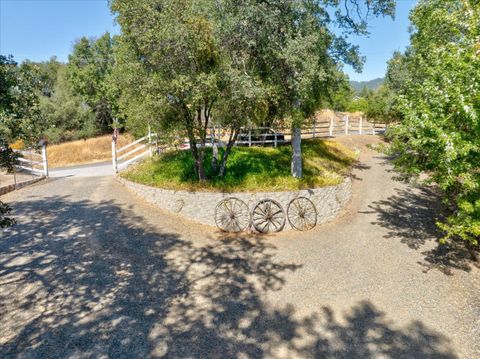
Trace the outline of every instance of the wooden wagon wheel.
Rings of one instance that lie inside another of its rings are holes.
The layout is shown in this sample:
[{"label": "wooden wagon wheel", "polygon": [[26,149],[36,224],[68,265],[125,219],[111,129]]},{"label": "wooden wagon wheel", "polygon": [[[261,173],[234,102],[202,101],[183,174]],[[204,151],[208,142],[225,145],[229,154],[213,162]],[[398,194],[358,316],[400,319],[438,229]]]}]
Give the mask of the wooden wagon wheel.
[{"label": "wooden wagon wheel", "polygon": [[250,214],[249,209],[246,203],[239,199],[234,197],[229,197],[224,199],[218,203],[215,209],[215,222],[218,228],[226,232],[232,232],[236,233],[245,230],[250,224]]},{"label": "wooden wagon wheel", "polygon": [[265,199],[260,201],[255,207],[252,212],[252,223],[255,229],[259,232],[263,233],[274,232],[278,232],[282,230],[285,224],[285,213],[283,209],[279,203],[273,200],[269,199]]},{"label": "wooden wagon wheel", "polygon": [[287,217],[290,224],[293,228],[300,231],[304,231],[309,230],[315,227],[317,222],[317,211],[315,206],[312,201],[305,197],[298,197],[289,202],[287,209]]}]

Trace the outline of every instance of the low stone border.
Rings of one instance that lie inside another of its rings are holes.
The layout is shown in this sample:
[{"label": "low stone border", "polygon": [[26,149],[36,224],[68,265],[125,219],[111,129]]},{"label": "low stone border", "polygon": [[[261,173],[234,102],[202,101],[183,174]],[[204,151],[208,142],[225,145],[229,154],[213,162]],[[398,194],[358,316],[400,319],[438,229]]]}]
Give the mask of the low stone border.
[{"label": "low stone border", "polygon": [[[169,211],[180,214],[192,220],[203,224],[215,226],[214,213],[216,205],[223,199],[227,197],[236,197],[244,201],[249,206],[250,210],[261,200],[267,198],[273,199],[280,203],[285,211],[289,202],[295,197],[302,196],[309,198],[316,206],[318,214],[317,224],[328,222],[337,216],[350,200],[352,184],[350,178],[346,178],[340,185],[304,190],[284,192],[260,192],[256,193],[242,192],[225,193],[215,192],[194,192],[170,190],[152,187],[132,182],[120,177],[116,177],[122,184],[147,201],[156,206]],[[286,228],[291,228],[287,219]]]},{"label": "low stone border", "polygon": [[16,184],[11,184],[6,186],[0,187],[0,196],[5,194],[22,188],[40,181],[45,179],[47,177],[41,177],[22,182]]}]

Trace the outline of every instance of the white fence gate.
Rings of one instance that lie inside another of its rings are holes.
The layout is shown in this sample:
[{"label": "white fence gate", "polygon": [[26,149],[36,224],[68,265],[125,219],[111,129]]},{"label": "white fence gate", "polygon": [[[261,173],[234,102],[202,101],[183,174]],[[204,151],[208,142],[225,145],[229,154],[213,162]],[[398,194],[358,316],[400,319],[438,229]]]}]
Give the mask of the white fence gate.
[{"label": "white fence gate", "polygon": [[49,177],[47,154],[46,144],[43,144],[41,148],[40,152],[33,149],[27,150],[14,150],[22,156],[18,158],[18,164],[14,167],[21,171],[26,171],[34,175],[42,177]]},{"label": "white fence gate", "polygon": [[120,171],[126,168],[131,164],[137,161],[147,155],[152,156],[153,152],[152,153],[153,138],[156,138],[156,134],[149,131],[147,135],[129,144],[119,148],[117,148],[116,140],[114,137],[112,140],[112,165],[114,174],[116,174]]}]

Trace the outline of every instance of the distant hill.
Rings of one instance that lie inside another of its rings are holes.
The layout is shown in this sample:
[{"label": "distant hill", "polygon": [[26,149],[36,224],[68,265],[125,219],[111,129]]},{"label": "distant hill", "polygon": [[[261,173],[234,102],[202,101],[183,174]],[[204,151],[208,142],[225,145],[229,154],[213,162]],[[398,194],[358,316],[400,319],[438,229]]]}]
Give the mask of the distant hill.
[{"label": "distant hill", "polygon": [[354,88],[357,93],[361,91],[364,87],[367,87],[368,89],[375,90],[384,82],[384,78],[379,78],[368,81],[350,81],[351,86]]}]

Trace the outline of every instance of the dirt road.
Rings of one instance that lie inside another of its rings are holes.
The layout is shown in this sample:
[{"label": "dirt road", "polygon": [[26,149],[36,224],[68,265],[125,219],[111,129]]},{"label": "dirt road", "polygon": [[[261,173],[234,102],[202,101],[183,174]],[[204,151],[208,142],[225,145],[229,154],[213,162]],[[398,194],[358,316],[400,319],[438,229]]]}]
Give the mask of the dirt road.
[{"label": "dirt road", "polygon": [[387,159],[366,149],[354,174],[354,197],[346,213],[335,221],[307,233],[285,232],[272,236],[243,236],[226,237],[209,227],[198,226],[152,207],[128,192],[111,177],[72,177],[56,178],[2,197],[14,207],[18,225],[1,233],[0,244],[0,357],[43,358],[121,358],[144,357],[193,358],[480,358],[480,291],[479,270],[468,262],[460,249],[443,255],[435,246],[438,199],[432,192],[395,182]]}]

